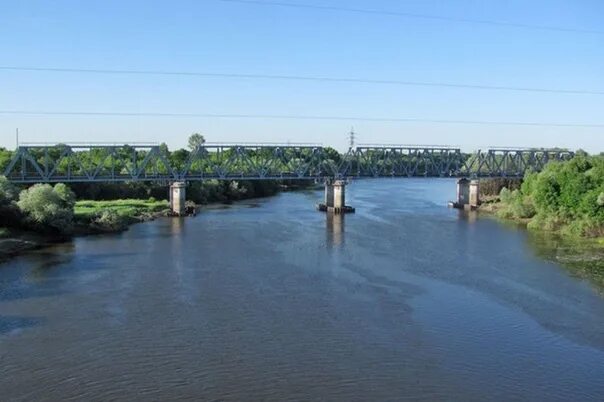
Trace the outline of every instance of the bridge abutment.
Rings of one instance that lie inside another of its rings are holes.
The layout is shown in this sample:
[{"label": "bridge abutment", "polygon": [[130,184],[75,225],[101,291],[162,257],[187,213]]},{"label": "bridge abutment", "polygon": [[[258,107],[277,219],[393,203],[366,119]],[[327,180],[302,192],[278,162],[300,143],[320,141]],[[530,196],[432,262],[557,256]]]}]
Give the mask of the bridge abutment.
[{"label": "bridge abutment", "polygon": [[175,182],[170,185],[170,191],[169,189],[170,197],[170,208],[172,213],[177,216],[185,216],[186,188],[186,183],[182,182]]},{"label": "bridge abutment", "polygon": [[318,206],[319,211],[329,212],[338,214],[355,212],[354,208],[346,205],[345,188],[346,190],[346,182],[342,180],[329,180],[325,182],[325,199],[324,203],[320,203]]}]

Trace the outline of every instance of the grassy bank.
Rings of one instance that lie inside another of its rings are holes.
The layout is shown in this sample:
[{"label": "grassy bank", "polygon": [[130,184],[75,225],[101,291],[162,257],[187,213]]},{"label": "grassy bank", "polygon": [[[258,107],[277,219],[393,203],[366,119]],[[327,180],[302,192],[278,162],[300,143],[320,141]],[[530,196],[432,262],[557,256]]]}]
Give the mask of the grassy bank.
[{"label": "grassy bank", "polygon": [[63,241],[74,235],[81,235],[124,231],[133,223],[149,220],[166,213],[169,209],[168,202],[163,200],[158,201],[153,199],[145,200],[127,199],[125,200],[101,201],[84,200],[75,202],[73,209],[73,218],[67,230],[62,231],[52,229],[46,226],[39,226],[24,219],[22,226],[10,228],[0,227],[0,261],[4,261],[21,253],[37,249],[53,243]]},{"label": "grassy bank", "polygon": [[74,208],[74,218],[76,225],[76,232],[81,233],[110,232],[123,230],[130,224],[151,219],[157,216],[167,214],[169,207],[168,201],[162,200],[156,200],[151,198],[147,200],[130,199],[94,201],[96,200],[81,200],[76,202]]},{"label": "grassy bank", "polygon": [[517,191],[511,192],[504,189],[502,196],[489,196],[481,198],[481,204],[479,208],[479,212],[495,217],[500,220],[505,222],[514,224],[533,232],[554,236],[576,244],[581,242],[594,246],[599,246],[604,248],[604,229],[600,223],[595,223],[585,218],[574,221],[563,219],[556,215],[550,216],[540,216],[535,213],[531,204],[522,198]]},{"label": "grassy bank", "polygon": [[90,218],[104,211],[112,211],[125,218],[136,218],[148,214],[154,214],[165,210],[169,208],[168,201],[162,200],[156,200],[152,198],[147,200],[130,199],[118,200],[105,200],[101,201],[89,200],[84,200],[76,201],[74,208],[74,214],[77,219],[85,219]]}]

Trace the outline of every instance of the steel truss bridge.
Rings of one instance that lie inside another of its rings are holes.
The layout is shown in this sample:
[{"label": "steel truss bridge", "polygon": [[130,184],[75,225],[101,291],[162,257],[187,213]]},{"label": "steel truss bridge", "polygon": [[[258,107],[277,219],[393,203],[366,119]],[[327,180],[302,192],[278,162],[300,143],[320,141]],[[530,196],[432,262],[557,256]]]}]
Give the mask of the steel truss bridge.
[{"label": "steel truss bridge", "polygon": [[288,180],[342,178],[389,177],[522,177],[528,170],[539,171],[550,161],[560,161],[572,158],[573,152],[562,149],[510,149],[496,148],[464,154],[460,149],[442,146],[409,146],[381,145],[359,146],[342,155],[331,148],[307,144],[212,144],[206,143],[190,152],[176,151],[169,154],[158,145],[138,144],[127,145],[87,144],[23,145],[18,147],[3,174],[11,181],[17,183],[50,183],[152,181],[163,182],[216,180]]}]

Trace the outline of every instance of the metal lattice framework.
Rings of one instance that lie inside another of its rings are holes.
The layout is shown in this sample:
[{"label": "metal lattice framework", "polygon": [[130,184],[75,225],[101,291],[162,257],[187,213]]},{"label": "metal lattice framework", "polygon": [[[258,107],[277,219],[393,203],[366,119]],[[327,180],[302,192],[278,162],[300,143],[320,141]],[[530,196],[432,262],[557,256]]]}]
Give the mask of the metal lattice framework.
[{"label": "metal lattice framework", "polygon": [[361,146],[349,152],[339,172],[342,176],[365,177],[454,177],[462,174],[463,165],[468,156],[461,153],[460,149],[447,147],[386,146]]},{"label": "metal lattice framework", "polygon": [[516,149],[494,148],[484,152],[480,151],[469,156],[464,165],[462,171],[467,173],[468,176],[485,177],[522,177],[528,171],[541,171],[548,162],[569,160],[574,156],[574,152],[562,149]]},{"label": "metal lattice framework", "polygon": [[487,177],[519,177],[529,170],[539,171],[550,161],[560,161],[572,158],[573,152],[559,149],[493,149],[467,154],[456,148],[437,146],[361,146],[341,155],[332,149],[314,145],[293,145],[265,144],[259,145],[205,144],[190,152],[175,151],[170,155],[159,146],[142,144],[122,145],[59,144],[55,145],[25,145],[18,148],[3,174],[11,181],[18,183],[160,181],[199,181],[209,179],[227,180],[244,179],[253,180],[312,179],[358,177],[458,177],[464,176]]}]

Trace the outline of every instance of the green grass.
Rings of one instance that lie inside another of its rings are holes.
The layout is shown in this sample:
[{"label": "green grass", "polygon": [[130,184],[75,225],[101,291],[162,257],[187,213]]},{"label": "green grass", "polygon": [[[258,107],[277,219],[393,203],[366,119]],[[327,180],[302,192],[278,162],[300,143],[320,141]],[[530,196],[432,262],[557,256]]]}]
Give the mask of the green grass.
[{"label": "green grass", "polygon": [[9,233],[8,229],[1,227],[0,228],[0,238],[8,237]]},{"label": "green grass", "polygon": [[75,215],[77,219],[85,219],[90,218],[105,210],[112,210],[121,216],[131,218],[139,216],[143,214],[159,212],[169,207],[168,201],[158,200],[121,199],[121,200],[98,201],[86,200],[77,201],[74,210]]}]

